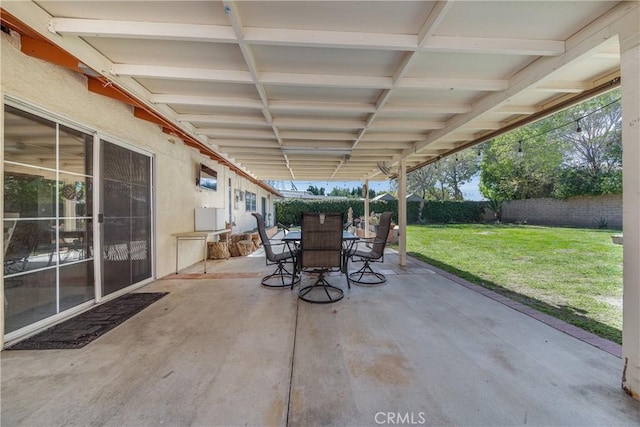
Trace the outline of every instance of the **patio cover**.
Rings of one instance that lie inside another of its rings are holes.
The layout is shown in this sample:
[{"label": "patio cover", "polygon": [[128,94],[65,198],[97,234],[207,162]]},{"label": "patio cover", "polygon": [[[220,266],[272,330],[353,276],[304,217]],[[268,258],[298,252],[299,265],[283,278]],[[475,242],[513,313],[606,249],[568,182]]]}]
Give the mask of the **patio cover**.
[{"label": "patio cover", "polygon": [[[258,180],[387,180],[376,165],[383,160],[395,176],[400,159],[409,170],[475,144],[552,111],[619,85],[620,53],[617,36],[606,28],[638,5],[633,2],[506,1],[486,2],[446,1],[283,1],[137,1],[125,2],[23,1],[2,3],[3,10],[34,31],[33,36],[51,42],[79,60],[71,65],[98,79],[90,81],[89,89],[107,94],[115,88],[133,99],[137,117],[168,121],[182,135],[193,137],[196,148],[214,153]],[[47,47],[23,37],[23,52],[46,57]]]}]

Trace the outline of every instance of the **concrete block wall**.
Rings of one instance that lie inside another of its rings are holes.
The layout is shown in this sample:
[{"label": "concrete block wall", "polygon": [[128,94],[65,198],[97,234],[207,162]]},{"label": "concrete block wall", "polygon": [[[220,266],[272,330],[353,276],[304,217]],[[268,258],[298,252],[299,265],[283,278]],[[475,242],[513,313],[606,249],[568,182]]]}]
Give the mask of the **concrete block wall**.
[{"label": "concrete block wall", "polygon": [[575,197],[564,200],[550,199],[552,198],[508,201],[503,204],[502,222],[525,222],[529,224],[563,226],[591,228],[598,228],[601,221],[607,223],[607,228],[614,229],[622,229],[622,195],[607,195],[603,196],[583,196]]}]

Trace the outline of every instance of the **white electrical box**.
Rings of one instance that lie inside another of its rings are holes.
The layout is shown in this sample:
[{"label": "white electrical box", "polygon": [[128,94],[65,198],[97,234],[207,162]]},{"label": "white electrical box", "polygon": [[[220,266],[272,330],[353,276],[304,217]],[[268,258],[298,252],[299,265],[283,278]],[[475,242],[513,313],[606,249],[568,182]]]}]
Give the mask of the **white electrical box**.
[{"label": "white electrical box", "polygon": [[216,208],[195,208],[195,231],[208,231],[221,230],[225,228],[225,224],[224,209]]}]

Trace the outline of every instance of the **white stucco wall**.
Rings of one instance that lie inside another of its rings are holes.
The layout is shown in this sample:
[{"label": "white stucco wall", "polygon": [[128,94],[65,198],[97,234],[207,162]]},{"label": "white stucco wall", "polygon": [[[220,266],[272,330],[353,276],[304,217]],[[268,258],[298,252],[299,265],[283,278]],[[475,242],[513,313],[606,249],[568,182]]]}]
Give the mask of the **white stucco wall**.
[{"label": "white stucco wall", "polygon": [[[254,192],[257,196],[257,210],[261,209],[261,197],[267,197],[268,193],[259,186],[240,176],[183,144],[181,140],[163,133],[160,126],[134,117],[132,107],[118,101],[88,91],[86,79],[83,75],[25,55],[12,45],[10,37],[3,33],[1,49],[2,59],[0,79],[5,96],[18,99],[38,108],[54,113],[62,118],[94,129],[103,134],[147,151],[154,156],[155,178],[155,201],[154,205],[156,225],[156,277],[161,277],[173,272],[175,267],[175,238],[170,234],[194,230],[194,207],[209,207],[224,208],[227,219],[229,210],[227,184],[230,177],[233,187]],[[195,181],[200,162],[218,172],[218,191],[209,191],[198,188]],[[195,242],[180,242],[180,269],[202,259],[202,246]],[[234,210],[235,232],[255,228],[255,220],[241,203],[238,210]],[[269,200],[269,210],[272,204]]]}]

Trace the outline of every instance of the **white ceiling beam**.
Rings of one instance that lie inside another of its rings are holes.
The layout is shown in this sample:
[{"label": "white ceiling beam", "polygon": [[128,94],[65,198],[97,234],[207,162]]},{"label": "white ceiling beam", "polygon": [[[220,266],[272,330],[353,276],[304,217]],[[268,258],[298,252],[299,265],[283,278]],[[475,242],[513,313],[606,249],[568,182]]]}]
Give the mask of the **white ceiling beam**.
[{"label": "white ceiling beam", "polygon": [[177,114],[177,119],[182,122],[227,125],[231,124],[257,127],[271,127],[263,118],[255,117],[225,115],[203,114]]},{"label": "white ceiling beam", "polygon": [[465,37],[437,36],[433,36],[425,41],[422,51],[439,52],[450,52],[476,54],[501,54],[535,56],[557,56],[565,52],[565,41],[555,40],[491,38]]},{"label": "white ceiling beam", "polygon": [[201,106],[242,108],[255,109],[261,110],[263,106],[262,102],[258,99],[237,98],[209,96],[191,95],[157,94],[150,94],[148,99],[155,104],[167,104],[188,105]]},{"label": "white ceiling beam", "polygon": [[237,41],[232,28],[228,26],[154,22],[111,20],[66,18],[56,17],[49,21],[49,31],[62,35],[72,35],[84,37],[100,37],[146,39],[198,41],[203,42],[220,42],[231,43]]},{"label": "white ceiling beam", "polygon": [[207,68],[194,68],[151,65],[126,64],[114,64],[111,68],[111,74],[119,76],[142,77],[176,80],[184,80],[205,81],[227,83],[239,83],[252,84],[254,83],[250,72],[241,70],[222,70]]},{"label": "white ceiling beam", "polygon": [[[270,124],[274,135],[280,145],[282,145],[282,141],[279,130],[273,123],[273,117],[270,109],[267,95],[263,85],[259,80],[258,75],[258,71],[256,63],[251,47],[245,44],[240,44],[240,49],[254,84],[263,104],[262,112],[266,122]],[[231,22],[236,38],[240,41],[244,39],[244,31],[241,18],[237,7],[234,1],[228,0],[224,0],[225,11]],[[288,161],[285,156],[284,161]]]},{"label": "white ceiling beam", "polygon": [[484,91],[501,91],[507,89],[509,84],[508,80],[502,79],[472,79],[438,78],[404,78],[398,82],[397,87],[400,88],[425,89],[448,90],[461,90]]},{"label": "white ceiling beam", "polygon": [[453,5],[454,1],[438,1],[430,12],[417,35],[417,40],[419,48],[423,48],[425,45],[433,35]]},{"label": "white ceiling beam", "polygon": [[338,48],[388,50],[415,50],[417,47],[414,35],[396,34],[329,31],[293,29],[246,27],[244,42],[252,44],[269,45]]}]

